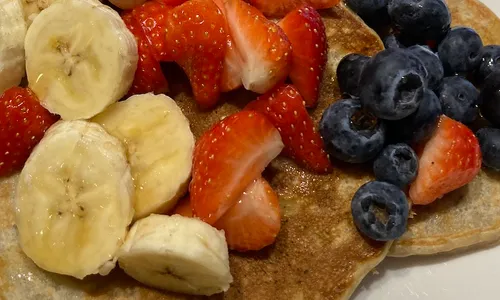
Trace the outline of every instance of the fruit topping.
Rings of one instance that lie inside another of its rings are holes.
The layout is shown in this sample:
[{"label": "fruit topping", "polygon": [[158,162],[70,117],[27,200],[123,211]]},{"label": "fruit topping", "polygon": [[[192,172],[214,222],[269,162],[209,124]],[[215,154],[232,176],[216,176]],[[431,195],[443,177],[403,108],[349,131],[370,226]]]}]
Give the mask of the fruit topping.
[{"label": "fruit topping", "polygon": [[480,63],[480,51],[483,46],[481,38],[473,29],[466,27],[455,27],[449,32],[439,45],[438,50],[438,54],[443,65],[445,74],[450,75],[460,74],[465,75],[478,67]]},{"label": "fruit topping", "polygon": [[353,54],[345,55],[339,63],[337,69],[337,79],[341,92],[347,95],[352,96],[359,97],[359,93],[360,91],[359,86],[361,75],[365,65],[370,59],[369,57],[359,54]]},{"label": "fruit topping", "polygon": [[486,78],[496,69],[500,66],[500,45],[488,45],[488,46],[484,46],[481,50],[479,54],[479,58],[480,62],[478,69],[476,70],[475,77],[478,82],[483,83]]},{"label": "fruit topping", "polygon": [[377,180],[387,182],[395,185],[401,188],[403,188],[412,182],[415,178],[417,174],[418,164],[418,159],[416,154],[411,147],[406,144],[400,143],[396,144],[390,145],[385,148],[374,162],[373,167],[374,174]]},{"label": "fruit topping", "polygon": [[428,86],[431,90],[435,90],[439,86],[444,75],[444,70],[438,55],[433,52],[427,46],[415,45],[408,48],[408,50],[419,59],[423,64],[427,71],[427,78]]},{"label": "fruit topping", "polygon": [[480,94],[479,101],[478,101],[481,105],[481,115],[485,118],[495,126],[500,126],[500,70],[496,70],[486,78],[485,82]]},{"label": "fruit topping", "polygon": [[192,179],[189,190],[194,214],[202,220],[212,225],[237,202],[239,198],[251,182],[260,175],[265,168],[284,148],[278,131],[265,116],[257,112],[246,110],[227,117],[215,125],[201,136],[196,144],[193,156],[193,164]]},{"label": "fruit topping", "polygon": [[251,183],[239,199],[214,225],[216,228],[224,230],[229,249],[240,251],[259,250],[273,243],[278,235],[281,225],[281,219],[279,201],[278,196],[265,179],[259,178]]},{"label": "fruit topping", "polygon": [[390,241],[399,238],[406,230],[409,213],[409,204],[407,198],[400,188],[389,183],[377,181],[373,181],[365,184],[354,194],[351,205],[351,210],[354,222],[359,231],[369,238],[378,241]]},{"label": "fruit topping", "polygon": [[301,165],[312,171],[319,173],[326,173],[330,171],[331,167],[329,159],[324,149],[324,144],[320,134],[316,131],[315,126],[304,105],[304,101],[296,88],[291,85],[282,85],[262,96],[247,105],[246,109],[254,110],[266,115],[273,125],[278,129],[285,147],[283,153],[291,158]]},{"label": "fruit topping", "polygon": [[283,17],[288,13],[306,4],[311,6],[317,9],[323,9],[330,8],[338,4],[339,4],[340,0],[271,0],[248,0],[249,3],[256,7],[267,16],[272,17]]},{"label": "fruit topping", "polygon": [[241,74],[244,87],[248,90],[263,94],[285,79],[289,73],[292,53],[291,44],[282,29],[275,23],[265,18],[259,10],[245,2],[241,0],[227,0],[225,3],[225,12],[231,35],[235,43],[235,46],[241,57],[243,62]]},{"label": "fruit topping", "polygon": [[497,171],[500,171],[500,129],[492,128],[482,128],[476,133],[480,146],[482,154],[482,163],[486,166]]},{"label": "fruit topping", "polygon": [[363,163],[371,160],[377,156],[384,147],[386,133],[386,129],[385,125],[372,115],[362,110],[360,101],[356,99],[346,99],[337,101],[328,107],[324,112],[320,122],[320,132],[326,146],[326,149],[329,155],[343,161],[353,163]]},{"label": "fruit topping", "polygon": [[389,49],[380,52],[367,62],[363,70],[360,81],[360,99],[364,107],[368,109],[378,118],[390,120],[398,120],[407,117],[416,111],[419,106],[423,91],[426,86],[427,71],[421,61],[409,51],[404,49]]},{"label": "fruit topping", "polygon": [[404,48],[404,45],[402,45],[395,35],[391,34],[392,35],[388,35],[383,39],[384,47],[387,49],[396,48]]},{"label": "fruit topping", "polygon": [[28,158],[32,150],[39,142],[48,128],[59,119],[57,116],[52,114],[40,105],[36,96],[29,88],[13,87],[4,92],[0,97],[0,111],[3,113],[0,117],[0,126],[1,130],[0,139],[0,176],[5,176],[21,169]]},{"label": "fruit topping", "polygon": [[132,85],[128,92],[128,96],[152,92],[156,94],[165,93],[168,89],[168,83],[162,71],[160,64],[155,58],[152,46],[144,34],[142,28],[133,17],[131,13],[127,13],[121,16],[125,24],[134,36],[138,47],[138,56],[139,58]]},{"label": "fruit topping", "polygon": [[424,147],[420,156],[418,173],[417,177],[410,187],[409,195],[414,204],[421,205],[425,205],[431,203],[444,195],[465,185],[474,179],[480,170],[481,166],[481,153],[479,144],[477,139],[471,130],[461,123],[443,115],[440,120],[437,129],[434,134]]},{"label": "fruit topping", "polygon": [[446,34],[450,28],[451,20],[451,14],[444,0],[389,0],[388,5],[388,12],[394,27],[399,31],[401,36],[405,38],[405,42],[418,43],[424,43],[428,41],[440,41]]},{"label": "fruit topping", "polygon": [[375,28],[384,25],[386,25],[390,22],[387,7],[389,0],[346,0],[345,3],[355,12],[370,26]]},{"label": "fruit topping", "polygon": [[285,18],[281,20],[278,24],[284,31],[292,46],[292,57],[290,74],[289,76],[293,84],[297,87],[305,102],[307,107],[312,107],[316,106],[318,100],[320,84],[327,61],[327,43],[324,23],[318,12],[310,6],[306,5],[289,13]]},{"label": "fruit topping", "polygon": [[412,144],[412,145],[419,144],[426,141],[430,138],[438,124],[439,118],[442,113],[441,103],[439,99],[433,91],[425,89],[423,95],[420,105],[416,112],[405,118],[397,121],[387,121],[388,135],[388,139],[392,142],[404,142]]},{"label": "fruit topping", "polygon": [[458,76],[444,78],[440,86],[437,91],[442,107],[443,113],[449,117],[465,124],[471,123],[477,118],[478,110],[478,103],[479,93],[473,84],[462,77]]}]

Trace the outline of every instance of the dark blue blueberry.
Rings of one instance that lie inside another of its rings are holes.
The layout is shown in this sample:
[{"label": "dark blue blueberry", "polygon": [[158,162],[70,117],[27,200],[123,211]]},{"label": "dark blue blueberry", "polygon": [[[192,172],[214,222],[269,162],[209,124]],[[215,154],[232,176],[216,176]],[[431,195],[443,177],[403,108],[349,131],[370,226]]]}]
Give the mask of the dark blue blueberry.
[{"label": "dark blue blueberry", "polygon": [[444,1],[440,0],[390,0],[388,4],[388,12],[394,26],[406,40],[412,40],[416,43],[423,43],[427,41],[440,41],[446,34],[450,28],[451,20],[451,16],[448,8]]},{"label": "dark blue blueberry", "polygon": [[380,52],[367,62],[361,76],[360,83],[360,99],[364,107],[370,111],[379,118],[389,120],[398,120],[408,116],[416,111],[419,105],[422,91],[426,86],[427,72],[422,62],[414,55],[406,49],[388,49]]},{"label": "dark blue blueberry", "polygon": [[418,161],[417,156],[413,149],[406,144],[401,143],[387,146],[375,160],[373,166],[374,175],[377,180],[390,183],[402,188],[406,186],[414,180],[417,174],[418,166]]},{"label": "dark blue blueberry", "polygon": [[481,91],[479,100],[482,116],[490,122],[496,127],[500,127],[500,70],[496,70],[488,76],[485,80],[484,86]]},{"label": "dark blue blueberry", "polygon": [[391,22],[388,15],[387,8],[388,0],[346,0],[345,3],[365,21],[369,26],[376,27],[380,25],[387,25]]},{"label": "dark blue blueberry", "polygon": [[477,118],[479,93],[474,85],[462,77],[459,76],[445,77],[437,91],[437,94],[441,102],[443,113],[449,117],[465,124],[469,124]]},{"label": "dark blue blueberry", "polygon": [[384,46],[386,49],[397,48],[405,48],[403,44],[399,41],[395,35],[391,34],[392,35],[387,35],[383,40]]},{"label": "dark blue blueberry", "polygon": [[377,181],[373,181],[365,184],[355,193],[351,203],[351,210],[354,222],[359,231],[367,237],[377,241],[389,241],[394,240],[402,236],[406,230],[409,212],[409,205],[406,197],[402,190],[393,184]]},{"label": "dark blue blueberry", "polygon": [[480,62],[479,57],[480,51],[483,46],[481,38],[473,29],[466,27],[456,27],[451,29],[444,39],[441,42],[438,47],[438,54],[444,68],[445,74],[451,75],[460,74],[466,74],[474,70],[478,67]]},{"label": "dark blue blueberry", "polygon": [[353,53],[346,56],[341,60],[337,68],[337,78],[340,89],[342,93],[355,97],[359,96],[359,81],[364,65],[368,62],[370,58],[366,56],[358,54]]},{"label": "dark blue blueberry", "polygon": [[492,128],[482,128],[476,133],[480,146],[482,154],[482,164],[497,171],[500,171],[500,129]]},{"label": "dark blue blueberry", "polygon": [[360,101],[356,99],[346,99],[337,101],[328,107],[324,112],[320,122],[319,129],[321,135],[325,143],[326,149],[330,156],[349,163],[363,163],[371,160],[377,156],[383,148],[385,141],[385,126],[373,116],[364,112],[361,107]]},{"label": "dark blue blueberry", "polygon": [[429,47],[419,45],[415,45],[407,49],[419,58],[425,67],[428,74],[427,79],[429,89],[435,90],[439,86],[444,75],[444,70],[438,55],[431,51]]},{"label": "dark blue blueberry", "polygon": [[480,63],[478,68],[476,71],[476,80],[480,83],[484,82],[485,79],[492,73],[494,69],[498,68],[500,65],[500,45],[490,45],[482,48],[480,52],[479,57]]},{"label": "dark blue blueberry", "polygon": [[401,120],[396,121],[386,122],[388,133],[388,140],[395,142],[404,142],[412,144],[415,144],[426,141],[431,136],[438,124],[439,118],[442,113],[441,103],[436,95],[433,91],[426,89],[423,93],[423,97],[420,103],[421,103],[417,111],[413,114]]}]

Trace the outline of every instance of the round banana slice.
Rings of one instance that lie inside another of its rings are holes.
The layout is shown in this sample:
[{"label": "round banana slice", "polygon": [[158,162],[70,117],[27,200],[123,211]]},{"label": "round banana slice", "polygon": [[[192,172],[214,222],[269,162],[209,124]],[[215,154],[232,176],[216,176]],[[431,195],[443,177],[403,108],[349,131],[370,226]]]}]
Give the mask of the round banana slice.
[{"label": "round banana slice", "polygon": [[26,32],[26,23],[24,19],[23,12],[20,0],[0,0],[0,94],[4,92],[8,88],[19,85],[25,74],[25,64],[24,43]]},{"label": "round banana slice", "polygon": [[36,17],[27,32],[25,41],[26,59],[26,69],[29,85],[41,101],[41,104],[51,112],[60,115],[64,120],[87,119],[101,112],[109,105],[117,101],[125,95],[132,83],[138,60],[137,45],[133,36],[127,28],[117,12],[107,6],[97,4],[91,1],[73,0],[66,0],[53,3]]},{"label": "round banana slice", "polygon": [[45,136],[33,151],[20,174],[16,196],[16,222],[22,251],[41,268],[51,272],[68,275],[81,279],[88,275],[99,273],[106,276],[116,264],[116,253],[124,241],[133,213],[133,183],[124,148],[119,140],[113,137],[97,124],[85,121],[59,121],[48,130]]},{"label": "round banana slice", "polygon": [[194,137],[190,128],[189,122],[173,99],[166,96],[149,93],[147,94],[133,96],[123,101],[114,104],[91,120],[100,124],[111,134],[123,142],[126,147],[136,190],[135,205],[135,219],[139,219],[154,213],[161,213],[168,212],[187,191],[189,179],[190,179],[194,146]]},{"label": "round banana slice", "polygon": [[131,229],[123,246],[119,253],[119,266],[130,276],[146,285],[169,291],[197,295],[210,295],[227,291],[233,279],[230,273],[227,246],[223,232],[216,229],[198,219],[179,216],[152,215],[136,222]]}]

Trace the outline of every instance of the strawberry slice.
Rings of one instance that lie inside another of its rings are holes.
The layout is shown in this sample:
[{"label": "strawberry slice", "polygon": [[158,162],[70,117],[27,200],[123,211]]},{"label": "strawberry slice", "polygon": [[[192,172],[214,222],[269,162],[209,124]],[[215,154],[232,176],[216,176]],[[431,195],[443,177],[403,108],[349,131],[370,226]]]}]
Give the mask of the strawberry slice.
[{"label": "strawberry slice", "polygon": [[49,127],[58,120],[58,116],[52,114],[40,105],[36,96],[29,88],[14,87],[5,91],[0,97],[0,176],[5,176],[21,169],[28,158],[32,150],[42,138]]},{"label": "strawberry slice", "polygon": [[307,111],[304,105],[303,100],[297,89],[291,85],[282,85],[267,94],[261,96],[247,105],[246,109],[257,111],[266,115],[274,126],[278,128],[285,146],[283,153],[293,159],[299,164],[310,170],[319,173],[327,173],[331,170],[331,166],[328,156],[324,150],[324,144],[320,135],[316,130],[314,124]]},{"label": "strawberry slice", "polygon": [[317,104],[320,85],[327,62],[327,44],[325,27],[321,17],[317,11],[311,6],[305,6],[293,11],[280,21],[279,25],[283,29],[292,45],[292,60],[291,69],[289,77],[301,94],[305,101],[307,107],[313,107]]},{"label": "strawberry slice", "polygon": [[438,127],[432,137],[425,146],[420,156],[418,174],[416,179],[410,187],[409,195],[414,204],[423,205],[429,204],[448,193],[461,187],[473,180],[480,170],[482,161],[480,147],[477,139],[471,130],[463,124],[443,115],[440,120]]},{"label": "strawberry slice", "polygon": [[246,0],[256,7],[267,16],[272,17],[283,17],[288,13],[306,4],[311,6],[316,9],[323,9],[330,8],[340,3],[340,0],[271,0]]},{"label": "strawberry slice", "polygon": [[241,72],[242,82],[246,89],[262,94],[268,91],[278,83],[284,80],[289,73],[289,67],[291,59],[291,45],[282,29],[278,25],[264,17],[261,12],[254,7],[240,0],[226,0],[225,7],[226,18],[228,22],[231,35],[234,40],[234,45],[241,57],[243,62]]},{"label": "strawberry slice", "polygon": [[132,10],[132,14],[142,28],[144,33],[153,49],[153,53],[157,61],[172,61],[173,59],[169,50],[170,41],[165,39],[166,21],[167,21],[166,16],[172,7],[156,1],[148,1]]},{"label": "strawberry slice", "polygon": [[143,32],[141,27],[133,17],[131,13],[126,13],[122,15],[123,21],[134,36],[137,43],[139,60],[132,85],[128,92],[127,96],[131,96],[137,94],[142,94],[150,92],[157,94],[168,92],[168,83],[163,73],[159,62],[155,58],[150,44]]},{"label": "strawberry slice", "polygon": [[208,131],[203,134],[196,144],[193,156],[193,163],[192,180],[190,184],[190,195],[194,214],[202,220],[212,225],[232,206],[236,203],[249,184],[262,173],[265,168],[284,148],[279,133],[264,115],[251,111],[242,111],[228,117],[216,124]]},{"label": "strawberry slice", "polygon": [[190,202],[189,196],[186,196],[186,197],[178,201],[177,205],[176,205],[171,214],[172,215],[178,214],[182,216],[189,217],[193,217],[193,214]]},{"label": "strawberry slice", "polygon": [[217,228],[225,231],[226,240],[230,249],[239,251],[260,250],[274,242],[280,230],[281,224],[281,219],[279,201],[278,196],[265,179],[259,178],[250,184],[234,206],[229,209],[214,225]]}]

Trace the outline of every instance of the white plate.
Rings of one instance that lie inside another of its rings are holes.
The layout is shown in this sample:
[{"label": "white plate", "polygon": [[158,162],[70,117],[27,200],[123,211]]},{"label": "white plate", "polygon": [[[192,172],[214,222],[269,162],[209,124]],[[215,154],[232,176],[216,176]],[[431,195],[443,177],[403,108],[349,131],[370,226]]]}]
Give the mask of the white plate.
[{"label": "white plate", "polygon": [[[386,258],[376,269],[379,274],[371,274],[366,277],[352,298],[354,300],[411,300],[415,299],[458,300],[500,300],[500,246],[454,256],[446,255],[423,257],[399,258]],[[486,4],[500,16],[500,0],[481,0]]]}]

